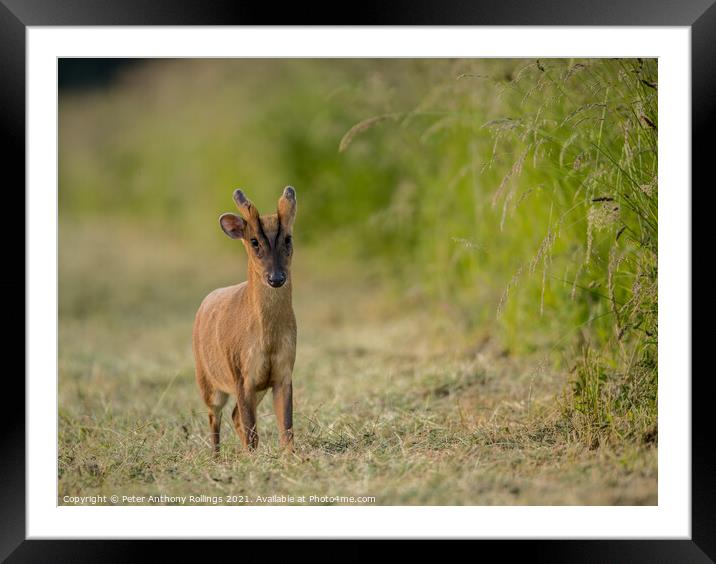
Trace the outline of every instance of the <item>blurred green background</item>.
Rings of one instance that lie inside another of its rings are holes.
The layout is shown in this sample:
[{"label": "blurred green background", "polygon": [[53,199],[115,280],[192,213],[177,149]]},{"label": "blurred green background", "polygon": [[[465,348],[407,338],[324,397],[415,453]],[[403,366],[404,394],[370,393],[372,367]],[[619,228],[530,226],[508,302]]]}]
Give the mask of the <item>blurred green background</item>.
[{"label": "blurred green background", "polygon": [[[253,60],[169,60],[144,62],[123,71],[115,82],[89,94],[64,93],[61,101],[60,209],[63,220],[93,217],[119,219],[143,228],[171,230],[177,236],[228,247],[213,224],[219,212],[232,208],[229,196],[234,187],[243,187],[261,210],[274,210],[276,195],[286,183],[296,186],[301,196],[300,238],[303,245],[331,247],[325,252],[347,255],[358,264],[383,260],[404,292],[436,297],[458,305],[461,319],[469,328],[502,316],[500,327],[513,347],[563,343],[573,329],[609,311],[605,273],[613,237],[601,237],[597,230],[628,225],[633,210],[622,204],[614,217],[593,199],[617,196],[621,184],[634,182],[650,191],[643,220],[656,222],[656,139],[644,120],[655,122],[655,90],[644,84],[654,80],[656,62],[617,61],[419,60]],[[587,328],[605,338],[614,322],[606,319]],[[646,244],[656,250],[655,229]]]},{"label": "blurred green background", "polygon": [[[89,359],[107,348],[86,346],[81,354],[74,349],[94,323],[108,323],[120,335],[122,320],[189,323],[200,300],[214,287],[241,281],[244,253],[219,231],[218,214],[232,210],[231,190],[240,186],[263,213],[272,213],[284,185],[292,184],[298,192],[299,210],[295,231],[297,283],[340,295],[364,281],[361,292],[380,303],[393,304],[393,317],[415,310],[428,311],[432,322],[420,328],[423,335],[439,340],[439,327],[449,325],[468,342],[496,341],[505,356],[543,355],[564,384],[554,400],[571,433],[590,446],[607,440],[626,441],[656,433],[657,257],[657,62],[644,59],[449,60],[373,59],[266,59],[166,60],[60,61],[60,357]],[[333,314],[350,319],[352,304],[346,300]],[[178,365],[190,371],[189,359],[183,351]],[[137,328],[131,338],[144,338]]]}]

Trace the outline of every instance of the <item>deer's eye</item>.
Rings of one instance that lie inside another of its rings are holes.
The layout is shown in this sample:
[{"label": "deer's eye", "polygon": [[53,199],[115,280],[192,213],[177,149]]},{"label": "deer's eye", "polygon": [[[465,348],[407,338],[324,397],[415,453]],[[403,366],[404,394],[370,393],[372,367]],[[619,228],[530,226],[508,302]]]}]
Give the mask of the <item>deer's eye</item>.
[{"label": "deer's eye", "polygon": [[250,241],[253,248],[258,249],[259,245],[258,241],[256,238],[252,238]]},{"label": "deer's eye", "polygon": [[290,246],[292,242],[292,237],[289,235],[285,237],[285,244],[288,246]]}]

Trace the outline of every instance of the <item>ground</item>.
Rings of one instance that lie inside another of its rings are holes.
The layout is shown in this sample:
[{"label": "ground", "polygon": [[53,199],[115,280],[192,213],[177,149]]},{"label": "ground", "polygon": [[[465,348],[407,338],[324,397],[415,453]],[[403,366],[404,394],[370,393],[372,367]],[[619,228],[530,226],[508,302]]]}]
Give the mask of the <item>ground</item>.
[{"label": "ground", "polygon": [[59,408],[58,504],[67,504],[66,496],[143,496],[222,496],[258,504],[257,496],[368,496],[370,505],[640,505],[657,503],[657,449],[653,444],[591,448],[572,437],[559,406],[569,375],[553,367],[540,352],[515,358],[488,331],[476,339],[418,300],[406,298],[368,270],[312,269],[311,253],[297,245],[294,272],[294,299],[299,331],[294,381],[295,455],[281,453],[270,398],[259,405],[259,451],[245,454],[231,425],[232,402],[225,407],[220,460],[212,460],[206,410],[194,381],[190,339],[194,312],[204,295],[216,287],[242,281],[245,259],[242,248],[209,250],[208,244],[188,252],[186,244],[164,233],[65,221],[60,228]]}]

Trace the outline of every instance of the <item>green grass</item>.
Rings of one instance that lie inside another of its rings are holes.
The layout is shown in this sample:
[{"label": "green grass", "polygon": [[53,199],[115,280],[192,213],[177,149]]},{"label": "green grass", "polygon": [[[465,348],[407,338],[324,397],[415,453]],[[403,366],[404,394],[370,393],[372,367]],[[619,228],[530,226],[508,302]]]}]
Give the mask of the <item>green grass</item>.
[{"label": "green grass", "polygon": [[[194,380],[190,341],[193,311],[206,291],[242,278],[244,252],[216,253],[175,241],[170,233],[138,236],[134,230],[115,224],[62,224],[61,247],[74,250],[61,265],[59,420],[59,504],[65,496],[231,496],[374,496],[376,504],[656,504],[656,451],[648,441],[589,449],[566,424],[554,399],[564,385],[563,374],[551,369],[542,356],[512,357],[488,335],[477,341],[467,338],[453,322],[413,305],[378,282],[385,274],[377,270],[356,272],[351,262],[323,266],[319,255],[296,247],[295,297],[300,343],[294,376],[296,455],[281,454],[269,400],[259,406],[260,447],[255,454],[244,453],[227,415],[222,430],[221,460],[212,460],[206,412]],[[106,301],[88,317],[85,296],[122,296],[116,302]]]},{"label": "green grass", "polygon": [[[185,60],[149,62],[103,91],[62,95],[60,108],[60,493],[143,492],[234,491],[248,483],[255,494],[344,490],[350,495],[375,495],[378,503],[656,503],[658,294],[657,281],[657,64],[655,60],[491,60]],[[299,339],[296,378],[298,457],[279,457],[269,402],[261,405],[262,449],[253,457],[242,456],[226,416],[224,460],[217,466],[209,462],[204,408],[194,387],[189,341],[195,308],[210,289],[242,280],[244,257],[216,226],[218,214],[232,209],[231,190],[240,185],[263,212],[270,212],[286,183],[298,188],[297,246]]]}]

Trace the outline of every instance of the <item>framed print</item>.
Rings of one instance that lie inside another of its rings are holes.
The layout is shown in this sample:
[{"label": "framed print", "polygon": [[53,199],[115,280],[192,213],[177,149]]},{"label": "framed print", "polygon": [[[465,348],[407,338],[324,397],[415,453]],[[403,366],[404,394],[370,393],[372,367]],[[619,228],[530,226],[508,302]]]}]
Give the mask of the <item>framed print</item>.
[{"label": "framed print", "polygon": [[584,5],[554,1],[538,10],[513,0],[490,9],[468,3],[377,9],[350,22],[326,12],[324,21],[187,2],[147,6],[129,3],[98,11],[87,4],[5,1],[1,7],[5,156],[26,187],[26,382],[12,382],[24,400],[5,427],[3,555],[16,562],[42,560],[49,550],[59,559],[128,559],[141,539],[497,539],[500,553],[542,553],[544,560],[709,561],[714,558],[714,498],[703,379],[691,372],[691,177],[707,160],[716,10],[706,2],[611,5],[598,13]]}]

